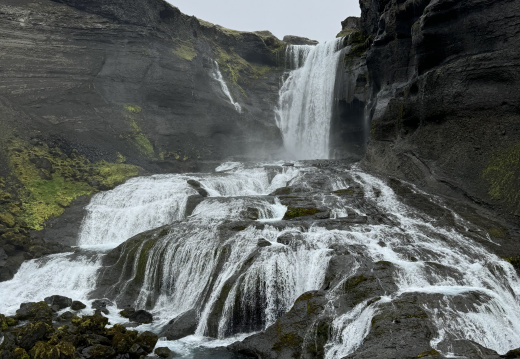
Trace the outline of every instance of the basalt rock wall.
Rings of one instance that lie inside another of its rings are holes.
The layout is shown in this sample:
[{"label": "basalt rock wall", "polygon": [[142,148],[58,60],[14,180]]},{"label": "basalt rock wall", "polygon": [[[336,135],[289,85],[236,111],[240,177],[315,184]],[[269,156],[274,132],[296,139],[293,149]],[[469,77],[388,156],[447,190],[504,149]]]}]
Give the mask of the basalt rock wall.
[{"label": "basalt rock wall", "polygon": [[345,88],[354,82],[356,91],[339,98],[348,106],[359,108],[359,101],[364,107],[363,114],[370,136],[364,163],[370,168],[384,174],[397,176],[439,193],[466,199],[497,211],[509,222],[518,224],[520,212],[520,99],[517,95],[520,84],[520,52],[517,45],[520,39],[520,5],[517,1],[505,0],[492,1],[486,0],[361,0],[361,29],[349,38],[354,44],[345,57],[344,72],[351,76]]},{"label": "basalt rock wall", "polygon": [[[183,14],[176,8],[161,0],[115,1],[39,0],[4,0],[0,6],[0,248],[4,248],[8,258],[20,258],[12,263],[0,262],[0,279],[10,278],[22,260],[47,253],[48,241],[60,238],[66,243],[73,243],[82,217],[81,209],[90,195],[100,190],[106,190],[137,174],[199,170],[229,157],[251,158],[268,157],[281,148],[282,140],[274,119],[280,77],[284,70],[284,43],[267,31],[243,32],[226,29]],[[231,101],[219,79],[218,68],[230,92]]]}]

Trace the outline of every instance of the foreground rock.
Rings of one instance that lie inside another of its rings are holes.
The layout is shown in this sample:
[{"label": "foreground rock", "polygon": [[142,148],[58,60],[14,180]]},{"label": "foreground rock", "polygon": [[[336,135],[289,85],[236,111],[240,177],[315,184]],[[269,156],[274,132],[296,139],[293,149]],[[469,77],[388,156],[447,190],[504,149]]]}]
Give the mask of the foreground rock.
[{"label": "foreground rock", "polygon": [[139,333],[117,324],[107,329],[108,319],[101,314],[79,317],[72,314],[68,316],[63,315],[57,318],[46,302],[22,304],[15,317],[6,317],[0,314],[0,336],[4,338],[0,346],[0,359],[33,358],[37,359],[52,358],[70,359],[125,358],[141,358],[153,352],[158,339],[157,335],[150,332]]}]

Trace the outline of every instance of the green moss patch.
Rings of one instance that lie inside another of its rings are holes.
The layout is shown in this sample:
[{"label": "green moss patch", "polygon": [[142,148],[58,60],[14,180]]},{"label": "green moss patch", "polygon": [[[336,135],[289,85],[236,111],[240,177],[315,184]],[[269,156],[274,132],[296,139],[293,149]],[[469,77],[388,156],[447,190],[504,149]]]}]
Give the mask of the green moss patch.
[{"label": "green moss patch", "polygon": [[288,207],[288,208],[283,218],[284,219],[286,220],[304,216],[308,216],[313,215],[321,211],[316,208],[292,207]]},{"label": "green moss patch", "polygon": [[125,106],[124,104],[124,109],[129,112],[138,114],[139,113],[143,110],[142,109],[139,105],[131,104],[126,104]]},{"label": "green moss patch", "polygon": [[43,229],[45,221],[52,217],[57,217],[77,198],[84,195],[90,195],[101,189],[111,188],[123,182],[128,178],[138,175],[140,169],[136,166],[120,163],[111,163],[104,161],[92,163],[83,156],[73,153],[69,157],[57,148],[50,148],[46,145],[31,146],[19,140],[11,142],[9,150],[9,159],[13,174],[23,186],[18,191],[19,204],[10,204],[8,213],[4,212],[4,218],[0,219],[9,225],[12,219],[21,221],[23,225],[33,229],[39,230]]},{"label": "green moss patch", "polygon": [[145,134],[143,132],[135,120],[130,121],[130,126],[132,130],[131,139],[132,141],[140,151],[140,152],[149,157],[154,157],[154,149],[152,144]]},{"label": "green moss patch", "polygon": [[176,56],[180,58],[188,61],[192,61],[197,55],[197,53],[195,49],[193,44],[187,41],[176,40],[176,46],[172,51]]},{"label": "green moss patch", "polygon": [[511,209],[514,214],[520,216],[520,142],[493,154],[489,160],[487,168],[484,169],[482,176],[489,184],[489,188],[488,192],[491,198],[502,202]]}]

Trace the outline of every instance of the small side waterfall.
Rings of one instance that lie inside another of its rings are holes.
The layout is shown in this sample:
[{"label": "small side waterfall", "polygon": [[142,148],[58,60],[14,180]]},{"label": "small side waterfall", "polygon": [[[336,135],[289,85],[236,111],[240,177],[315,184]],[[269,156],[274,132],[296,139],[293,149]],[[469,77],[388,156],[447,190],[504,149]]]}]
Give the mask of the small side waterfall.
[{"label": "small side waterfall", "polygon": [[238,113],[242,113],[242,109],[239,103],[234,101],[232,97],[228,87],[220,71],[218,63],[215,61],[213,61],[214,68],[212,69],[211,74],[212,78],[219,82],[221,88],[223,93],[226,95],[230,102],[235,108]]},{"label": "small side waterfall", "polygon": [[279,102],[276,114],[277,123],[282,133],[285,147],[291,155],[298,159],[329,159],[329,149],[330,123],[333,111],[334,91],[337,67],[341,52],[339,51],[342,39],[323,43],[316,46],[300,45],[290,45],[286,51],[286,61],[288,69],[292,70],[283,84],[279,93]]}]

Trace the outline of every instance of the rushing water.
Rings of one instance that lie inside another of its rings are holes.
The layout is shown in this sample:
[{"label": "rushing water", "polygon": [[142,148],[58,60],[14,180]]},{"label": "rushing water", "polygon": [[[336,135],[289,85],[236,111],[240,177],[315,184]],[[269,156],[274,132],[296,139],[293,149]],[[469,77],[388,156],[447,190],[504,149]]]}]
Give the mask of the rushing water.
[{"label": "rushing water", "polygon": [[[139,242],[135,257],[123,255],[119,262],[134,270],[129,277],[120,277],[105,294],[117,302],[130,297],[135,307],[149,309],[157,319],[151,328],[157,330],[170,319],[194,309],[200,313],[195,337],[168,344],[182,351],[209,335],[223,340],[266,328],[291,307],[296,298],[305,292],[323,287],[329,261],[340,248],[351,253],[355,263],[344,272],[336,287],[356,273],[362,260],[387,261],[395,266],[393,277],[397,289],[375,302],[364,301],[345,313],[335,313],[331,339],[326,348],[326,358],[340,358],[357,349],[370,330],[371,320],[385,305],[408,293],[420,293],[429,298],[424,306],[437,328],[437,336],[432,339],[432,346],[445,353],[449,351],[447,343],[455,339],[469,339],[502,353],[520,345],[520,282],[512,267],[472,241],[456,228],[438,227],[434,219],[405,205],[383,181],[358,170],[333,171],[321,179],[320,191],[308,194],[329,208],[331,217],[369,216],[376,211],[387,214],[391,223],[360,223],[337,229],[326,229],[319,221],[310,226],[269,224],[280,220],[286,209],[275,196],[266,195],[288,184],[311,191],[321,170],[305,166],[283,167],[279,164],[247,166],[236,163],[226,163],[213,174],[167,175],[137,178],[111,191],[96,195],[92,200],[83,223],[80,246],[89,249],[72,254],[60,254],[25,262],[13,280],[0,284],[0,312],[12,314],[20,303],[49,295],[60,294],[87,301],[96,284],[104,251],[120,243],[123,237],[164,224],[175,224],[145,251],[146,242]],[[188,196],[196,193],[187,183],[188,178],[197,180],[212,195],[199,204],[188,218],[184,212]],[[360,187],[364,195],[363,202],[349,202],[333,191]],[[247,218],[252,209],[256,219],[242,230],[225,232],[226,223]],[[144,279],[137,281],[140,253],[145,253]],[[327,292],[331,307],[340,295],[335,287]],[[474,298],[462,310],[460,302],[469,295]],[[270,245],[258,247],[259,238]],[[135,293],[135,283],[141,288]],[[111,322],[120,320],[114,315]]]},{"label": "rushing water", "polygon": [[334,89],[337,65],[340,57],[339,49],[342,39],[323,43],[316,46],[302,45],[289,45],[286,51],[287,66],[291,71],[280,89],[276,119],[283,136],[284,144],[291,155],[298,159],[329,159],[329,147],[330,123],[332,115],[334,99]]},{"label": "rushing water", "polygon": [[[372,320],[389,306],[413,292],[421,299],[421,305],[436,331],[430,345],[445,355],[453,355],[451,344],[459,339],[471,340],[502,353],[520,346],[520,281],[512,266],[486,250],[474,241],[468,230],[472,226],[444,207],[439,199],[411,188],[420,196],[445,210],[455,221],[443,222],[404,203],[385,181],[357,169],[339,165],[328,169],[303,163],[287,166],[282,163],[252,163],[226,162],[210,173],[158,175],[132,179],[112,190],[95,195],[87,207],[75,252],[53,255],[25,262],[12,280],[0,284],[0,313],[13,314],[21,303],[59,294],[87,302],[105,296],[121,306],[129,304],[137,308],[145,308],[154,314],[154,324],[139,327],[160,332],[170,320],[193,312],[197,324],[193,334],[176,341],[159,341],[185,357],[192,357],[194,352],[226,344],[267,328],[288,311],[299,296],[312,290],[326,290],[328,303],[323,312],[332,320],[330,338],[325,347],[325,358],[341,358],[357,350],[370,332]],[[281,89],[277,120],[287,149],[299,158],[327,158],[335,72],[339,57],[339,40],[316,46],[290,46],[287,50],[287,67],[291,70]],[[360,275],[370,275],[373,263],[388,263],[386,292],[369,295],[351,307],[341,305],[346,281]],[[320,209],[317,216],[301,221],[282,221],[291,200],[298,206],[307,202]],[[234,102],[216,64],[212,75],[239,113],[241,106]],[[198,192],[188,182],[196,181],[210,196],[196,198]],[[123,320],[113,305],[109,319],[113,323]],[[330,271],[333,261],[339,257],[344,265]],[[108,252],[117,257],[111,264],[103,264]]]}]

